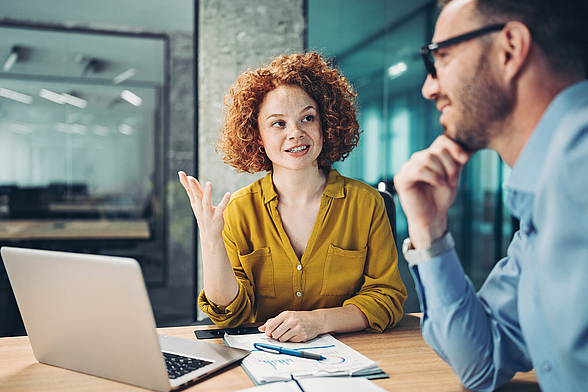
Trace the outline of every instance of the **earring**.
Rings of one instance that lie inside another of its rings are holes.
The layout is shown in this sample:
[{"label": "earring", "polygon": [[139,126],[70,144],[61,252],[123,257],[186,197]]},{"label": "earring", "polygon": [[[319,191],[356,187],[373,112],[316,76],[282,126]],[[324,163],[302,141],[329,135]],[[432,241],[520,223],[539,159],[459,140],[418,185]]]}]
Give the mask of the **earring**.
[{"label": "earring", "polygon": [[265,153],[265,150],[263,146],[259,146],[259,150],[261,153]]}]

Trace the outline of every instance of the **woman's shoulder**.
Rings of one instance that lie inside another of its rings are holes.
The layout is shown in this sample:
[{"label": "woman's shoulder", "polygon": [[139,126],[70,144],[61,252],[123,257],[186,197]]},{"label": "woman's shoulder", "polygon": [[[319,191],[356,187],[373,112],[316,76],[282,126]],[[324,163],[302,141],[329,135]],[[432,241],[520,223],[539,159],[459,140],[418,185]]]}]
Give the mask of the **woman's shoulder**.
[{"label": "woman's shoulder", "polygon": [[347,194],[351,193],[355,193],[359,196],[371,199],[375,199],[378,200],[382,198],[379,191],[372,186],[360,180],[355,179],[343,176],[341,176],[344,182],[345,190]]},{"label": "woman's shoulder", "polygon": [[253,203],[254,204],[257,202],[263,202],[264,188],[267,188],[265,184],[268,180],[267,175],[232,193],[231,198],[227,207],[227,208],[232,207],[234,208],[241,205],[245,205],[249,206]]}]

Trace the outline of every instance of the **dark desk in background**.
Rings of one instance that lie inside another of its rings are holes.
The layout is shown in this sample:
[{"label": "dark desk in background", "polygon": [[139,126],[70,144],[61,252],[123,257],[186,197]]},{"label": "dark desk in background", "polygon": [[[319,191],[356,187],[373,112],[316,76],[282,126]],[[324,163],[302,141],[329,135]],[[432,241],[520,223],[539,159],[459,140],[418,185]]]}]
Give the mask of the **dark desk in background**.
[{"label": "dark desk in background", "polygon": [[51,220],[47,219],[39,220],[8,220],[0,221],[0,242],[17,241],[70,240],[148,240],[151,236],[148,222],[143,219],[108,220],[106,219],[100,220]]},{"label": "dark desk in background", "polygon": [[[21,220],[0,220],[0,246],[11,246],[64,251],[97,253],[101,250],[112,248],[120,249],[133,247],[140,241],[148,241],[152,236],[148,220],[142,219],[108,220],[69,220],[41,219],[37,220],[23,219]],[[0,261],[0,336],[22,335],[24,330],[18,309],[2,263]]]}]

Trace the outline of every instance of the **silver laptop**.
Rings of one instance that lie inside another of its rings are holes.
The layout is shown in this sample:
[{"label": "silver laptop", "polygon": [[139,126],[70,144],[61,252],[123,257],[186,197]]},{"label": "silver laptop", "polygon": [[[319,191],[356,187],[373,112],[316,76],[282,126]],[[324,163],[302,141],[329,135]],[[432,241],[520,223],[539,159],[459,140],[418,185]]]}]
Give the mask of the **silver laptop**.
[{"label": "silver laptop", "polygon": [[[3,246],[0,250],[24,323],[35,357],[39,362],[110,379],[158,391],[167,391],[184,387],[205,376],[247,356],[250,352],[221,345],[161,335],[157,335],[155,322],[139,264],[134,259],[7,247]],[[195,369],[182,376],[169,371],[164,360],[164,355],[182,363],[176,369]],[[191,359],[180,359],[176,356],[184,356]]]}]

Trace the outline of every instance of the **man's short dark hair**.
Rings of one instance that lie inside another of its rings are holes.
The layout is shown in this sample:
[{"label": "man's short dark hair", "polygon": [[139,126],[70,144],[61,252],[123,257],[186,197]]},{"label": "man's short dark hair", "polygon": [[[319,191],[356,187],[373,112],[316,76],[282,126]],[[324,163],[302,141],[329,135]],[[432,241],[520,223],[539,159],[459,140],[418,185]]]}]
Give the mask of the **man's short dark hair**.
[{"label": "man's short dark hair", "polygon": [[[501,23],[516,20],[526,25],[530,30],[534,40],[544,53],[553,71],[557,73],[572,73],[581,72],[584,65],[584,77],[588,76],[588,1],[584,0],[474,0],[479,18],[484,24]],[[441,8],[448,4],[452,0],[439,0],[438,3]]]}]

